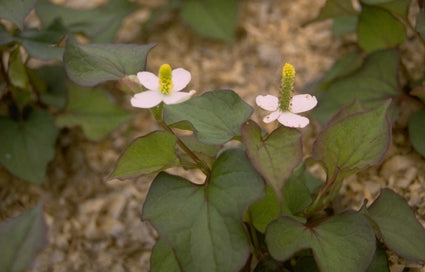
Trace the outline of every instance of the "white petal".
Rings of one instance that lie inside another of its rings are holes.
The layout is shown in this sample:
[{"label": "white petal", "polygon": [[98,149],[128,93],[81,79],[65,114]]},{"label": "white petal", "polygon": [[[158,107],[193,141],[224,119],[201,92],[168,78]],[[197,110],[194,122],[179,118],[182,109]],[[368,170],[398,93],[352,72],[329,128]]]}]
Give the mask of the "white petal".
[{"label": "white petal", "polygon": [[137,75],[139,81],[143,86],[149,90],[159,90],[159,79],[155,74],[148,72],[138,72]]},{"label": "white petal", "polygon": [[171,94],[164,97],[164,103],[167,104],[176,104],[181,103],[191,98],[191,97],[195,92],[196,91],[192,90],[189,92],[177,92],[171,93]]},{"label": "white petal", "polygon": [[176,92],[180,91],[186,87],[190,81],[191,80],[191,76],[190,72],[182,68],[177,68],[172,71],[172,77],[173,87],[172,91]]},{"label": "white petal", "polygon": [[262,108],[269,111],[276,111],[278,108],[279,103],[278,98],[272,95],[268,95],[264,96],[260,95],[256,97],[256,104]]},{"label": "white petal", "polygon": [[298,113],[308,111],[314,108],[317,104],[318,103],[316,97],[308,94],[303,94],[301,95],[297,95],[293,96],[291,100],[290,111],[294,113]]},{"label": "white petal", "polygon": [[279,122],[283,125],[289,127],[298,128],[302,128],[308,125],[309,123],[309,119],[300,115],[289,112],[283,112],[285,113],[281,113],[278,119]]},{"label": "white petal", "polygon": [[144,108],[151,108],[156,106],[163,101],[163,96],[159,91],[155,91],[150,90],[135,94],[131,99],[131,104],[133,107]]},{"label": "white petal", "polygon": [[275,111],[270,114],[264,117],[263,120],[264,123],[269,123],[274,121],[279,118],[280,114],[281,116],[281,111]]}]

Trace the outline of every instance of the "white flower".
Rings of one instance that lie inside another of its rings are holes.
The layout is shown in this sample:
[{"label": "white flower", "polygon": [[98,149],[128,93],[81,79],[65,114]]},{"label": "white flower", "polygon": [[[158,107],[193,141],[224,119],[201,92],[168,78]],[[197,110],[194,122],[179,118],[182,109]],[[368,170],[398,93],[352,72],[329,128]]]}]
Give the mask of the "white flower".
[{"label": "white flower", "polygon": [[272,95],[268,95],[264,96],[260,95],[256,97],[256,101],[257,105],[266,110],[272,112],[272,113],[264,117],[263,121],[266,123],[274,122],[277,119],[281,124],[288,127],[303,128],[309,124],[309,119],[297,114],[303,112],[308,111],[312,109],[317,105],[317,101],[316,97],[308,94],[303,94],[292,96],[290,102],[289,111],[282,111],[279,107],[279,99]]},{"label": "white flower", "polygon": [[187,92],[179,92],[187,86],[191,79],[191,73],[182,68],[173,69],[167,64],[162,64],[159,70],[158,76],[149,72],[141,72],[137,73],[137,78],[144,87],[149,90],[135,94],[130,100],[132,107],[145,108],[151,108],[156,106],[162,102],[166,104],[175,104],[183,102],[189,99],[195,92],[194,90]]}]

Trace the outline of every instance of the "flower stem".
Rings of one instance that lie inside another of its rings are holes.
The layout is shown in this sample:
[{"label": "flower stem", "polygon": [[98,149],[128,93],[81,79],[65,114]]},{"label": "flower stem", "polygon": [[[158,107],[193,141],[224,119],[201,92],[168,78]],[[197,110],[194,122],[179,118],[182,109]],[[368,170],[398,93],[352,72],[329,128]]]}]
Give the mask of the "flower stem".
[{"label": "flower stem", "polygon": [[208,165],[202,160],[193,152],[190,149],[167,124],[164,122],[163,117],[162,110],[163,106],[161,103],[161,105],[153,109],[152,108],[152,112],[155,117],[155,118],[162,128],[176,137],[177,143],[181,149],[187,153],[205,175],[208,176],[210,175],[211,171]]}]

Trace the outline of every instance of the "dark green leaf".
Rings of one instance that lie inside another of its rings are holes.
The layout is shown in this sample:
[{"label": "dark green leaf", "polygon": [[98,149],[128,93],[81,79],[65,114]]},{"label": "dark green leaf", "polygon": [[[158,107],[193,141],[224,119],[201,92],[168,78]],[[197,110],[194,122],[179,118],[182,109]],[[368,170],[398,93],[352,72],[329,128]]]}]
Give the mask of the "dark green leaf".
[{"label": "dark green leaf", "polygon": [[250,206],[248,212],[248,216],[247,221],[252,222],[255,228],[259,231],[263,233],[265,232],[266,228],[270,222],[278,218],[281,213],[281,205],[277,196],[274,190],[270,185],[266,185],[266,192],[264,197]]},{"label": "dark green leaf", "polygon": [[377,241],[375,253],[371,263],[369,267],[368,268],[367,272],[390,272],[389,267],[386,251],[385,247],[378,241]]},{"label": "dark green leaf", "polygon": [[354,212],[346,212],[332,217],[326,221],[318,225],[312,226],[306,226],[288,217],[282,217],[270,224],[266,232],[266,242],[269,250],[272,257],[278,260],[283,261],[287,260],[296,253],[303,249],[312,248],[316,262],[321,271],[326,272],[352,272],[365,271],[372,259],[373,254],[375,250],[375,240],[373,230],[366,218],[362,215]]},{"label": "dark green leaf", "polygon": [[393,251],[404,258],[411,260],[425,262],[425,230],[416,218],[414,213],[402,197],[398,195],[390,189],[383,189],[380,195],[368,209],[370,218],[375,222],[379,229],[379,235],[381,235],[386,246]]},{"label": "dark green leaf", "polygon": [[9,43],[14,41],[13,37],[10,36],[6,29],[4,25],[0,23],[0,46],[5,45]]},{"label": "dark green leaf", "polygon": [[108,4],[103,7],[99,7],[89,10],[81,10],[53,4],[47,1],[40,1],[36,7],[36,11],[43,25],[46,26],[50,25],[55,19],[60,18],[64,24],[73,32],[82,32],[92,39],[93,42],[108,42],[112,41],[116,33],[119,29],[121,25],[121,21],[128,15],[136,9],[136,5],[126,0],[110,0]]},{"label": "dark green leaf", "polygon": [[370,5],[374,5],[385,9],[395,16],[399,16],[405,20],[407,20],[409,5],[410,7],[410,0],[360,0],[364,3]]},{"label": "dark green leaf", "polygon": [[13,174],[25,180],[38,184],[43,182],[47,164],[53,159],[55,142],[58,132],[53,123],[53,118],[48,112],[40,110],[33,110],[25,121],[16,121],[4,116],[0,116],[0,162]]},{"label": "dark green leaf", "polygon": [[36,75],[42,79],[46,84],[46,92],[41,93],[40,97],[42,102],[44,103],[61,109],[65,106],[67,93],[67,80],[65,71],[63,66],[56,65],[50,66],[46,65],[36,70]]},{"label": "dark green leaf", "polygon": [[19,33],[15,38],[16,41],[19,41],[26,50],[30,56],[38,59],[49,60],[53,59],[58,60],[62,60],[63,48],[58,47],[57,45],[64,37],[69,31],[62,25],[60,21],[55,20],[47,29],[43,30],[32,29],[28,29],[24,31]]},{"label": "dark green leaf", "polygon": [[183,0],[183,4],[181,8],[181,15],[184,21],[186,21],[194,30],[207,37],[223,40],[228,42],[232,42],[236,24],[238,9],[238,0],[205,0],[201,1],[195,0]]},{"label": "dark green leaf", "polygon": [[367,52],[375,51],[381,49],[393,48],[401,44],[405,40],[406,36],[404,25],[395,18],[387,11],[381,8],[374,6],[366,5],[362,4],[362,11],[359,17],[358,28],[357,27],[358,41],[359,45]]},{"label": "dark green leaf", "polygon": [[295,272],[320,272],[317,267],[316,263],[313,256],[301,256],[297,261],[295,268]]},{"label": "dark green leaf", "polygon": [[422,110],[417,112],[410,116],[408,126],[409,130],[409,134],[410,140],[413,146],[421,155],[425,157],[425,110]]},{"label": "dark green leaf", "polygon": [[71,80],[80,85],[87,86],[93,86],[101,82],[112,80],[117,80],[127,75],[135,74],[145,69],[146,58],[149,51],[153,46],[153,44],[144,45],[130,44],[97,44],[79,45],[74,38],[69,37],[66,43],[63,59],[67,73]]},{"label": "dark green leaf", "polygon": [[64,113],[60,115],[56,118],[56,124],[62,127],[72,127],[77,125],[81,126],[88,138],[92,140],[99,140],[105,137],[128,119],[129,119],[130,115],[112,102],[105,90],[98,88],[84,88],[73,84],[69,84],[68,95],[68,103]]},{"label": "dark green leaf", "polygon": [[241,128],[243,142],[246,147],[246,151],[252,163],[257,170],[274,189],[280,199],[280,193],[286,181],[291,175],[293,171],[300,163],[302,159],[302,145],[300,133],[298,130],[281,126],[275,130],[269,135],[263,137],[260,127],[253,121],[246,121]]},{"label": "dark green leaf", "polygon": [[46,231],[47,227],[43,215],[41,204],[19,216],[2,222],[0,225],[0,243],[2,251],[0,255],[0,271],[17,272],[27,271],[30,267],[33,261],[39,252],[44,249],[47,243]]},{"label": "dark green leaf", "polygon": [[[388,149],[391,142],[391,125],[386,116],[386,114],[390,101],[386,102],[372,110],[348,115],[342,110],[339,114],[343,114],[345,118],[339,120],[337,115],[327,128],[320,133],[314,144],[312,157],[317,161],[321,161],[327,173],[327,177],[330,178],[335,174],[339,172],[346,172],[357,171],[376,164],[380,162]],[[347,110],[351,113],[353,108],[348,106]]]},{"label": "dark green leaf", "polygon": [[2,18],[6,19],[10,21],[20,28],[22,30],[23,28],[24,20],[30,11],[34,6],[36,2],[36,0],[4,0],[0,1],[0,18]]},{"label": "dark green leaf", "polygon": [[240,125],[247,120],[252,113],[252,108],[239,97],[235,92],[227,90],[219,90],[205,93],[199,97],[195,97],[183,103],[174,105],[164,105],[164,119],[169,124],[173,124],[185,121],[190,122],[193,127],[194,133],[201,142],[218,145],[227,142],[236,136],[240,136]]},{"label": "dark green leaf", "polygon": [[355,16],[357,15],[357,11],[353,8],[351,0],[327,0],[324,7],[321,10],[318,16],[314,21],[319,21],[327,19],[340,17],[343,16]]},{"label": "dark green leaf", "polygon": [[207,184],[201,186],[193,184],[183,178],[162,172],[156,177],[151,186],[143,208],[143,219],[148,220],[159,232],[161,237],[168,242],[173,249],[182,271],[238,271],[245,263],[250,253],[249,244],[242,225],[242,215],[248,205],[264,194],[264,184],[262,178],[254,169],[242,150],[227,150],[221,154],[214,165],[212,172]]},{"label": "dark green leaf", "polygon": [[332,66],[325,74],[322,79],[319,86],[316,88],[315,93],[329,88],[332,83],[336,80],[344,77],[351,74],[357,70],[362,66],[363,62],[363,58],[356,53],[350,53],[337,60]]},{"label": "dark green leaf", "polygon": [[178,264],[172,249],[164,241],[160,239],[155,245],[152,250],[150,261],[150,271],[159,272],[179,272],[181,271]]},{"label": "dark green leaf", "polygon": [[[315,118],[322,123],[327,122],[342,106],[350,103],[356,98],[369,108],[373,108],[389,98],[401,96],[399,89],[398,74],[398,54],[396,50],[386,50],[376,52],[370,55],[365,59],[363,64],[360,69],[354,69],[359,66],[356,59],[353,55],[352,60],[341,61],[341,65],[346,64],[351,67],[348,71],[340,66],[335,72],[337,76],[324,90],[322,94],[318,97],[319,102],[317,107],[313,113]],[[355,71],[348,75],[345,73]]]},{"label": "dark green leaf", "polygon": [[300,166],[294,173],[287,181],[284,186],[282,191],[283,197],[283,209],[286,215],[295,215],[303,210],[311,203],[313,194],[316,192],[319,187],[323,185],[323,182],[319,180],[306,171],[304,165]]},{"label": "dark green leaf", "polygon": [[[214,163],[216,156],[221,146],[206,144],[201,142],[193,135],[188,136],[181,136],[180,138],[191,151],[196,154],[199,158],[205,162],[210,166]],[[192,160],[188,154],[179,148],[179,156],[180,160],[187,161],[185,162],[193,163],[193,158]]]},{"label": "dark green leaf", "polygon": [[175,136],[169,133],[161,131],[157,131],[147,135],[137,138],[123,153],[110,177],[113,178],[127,178],[147,174],[155,173],[167,168],[178,165],[178,163],[175,151],[176,145],[176,140]]},{"label": "dark green leaf", "polygon": [[342,16],[334,18],[332,28],[332,35],[336,37],[341,36],[348,33],[355,32],[357,27],[358,21],[358,16]]}]

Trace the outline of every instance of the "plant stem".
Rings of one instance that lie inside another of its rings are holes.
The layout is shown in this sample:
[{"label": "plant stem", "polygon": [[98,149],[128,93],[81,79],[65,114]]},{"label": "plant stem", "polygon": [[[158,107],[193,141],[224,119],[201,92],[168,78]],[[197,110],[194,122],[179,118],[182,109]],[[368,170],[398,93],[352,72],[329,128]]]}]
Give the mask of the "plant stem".
[{"label": "plant stem", "polygon": [[208,176],[210,175],[211,171],[207,164],[202,160],[193,152],[189,149],[185,143],[180,139],[168,125],[164,122],[162,112],[162,103],[157,109],[153,110],[152,111],[157,121],[163,129],[172,134],[176,137],[177,144],[178,144],[181,149],[187,153],[205,175]]}]

